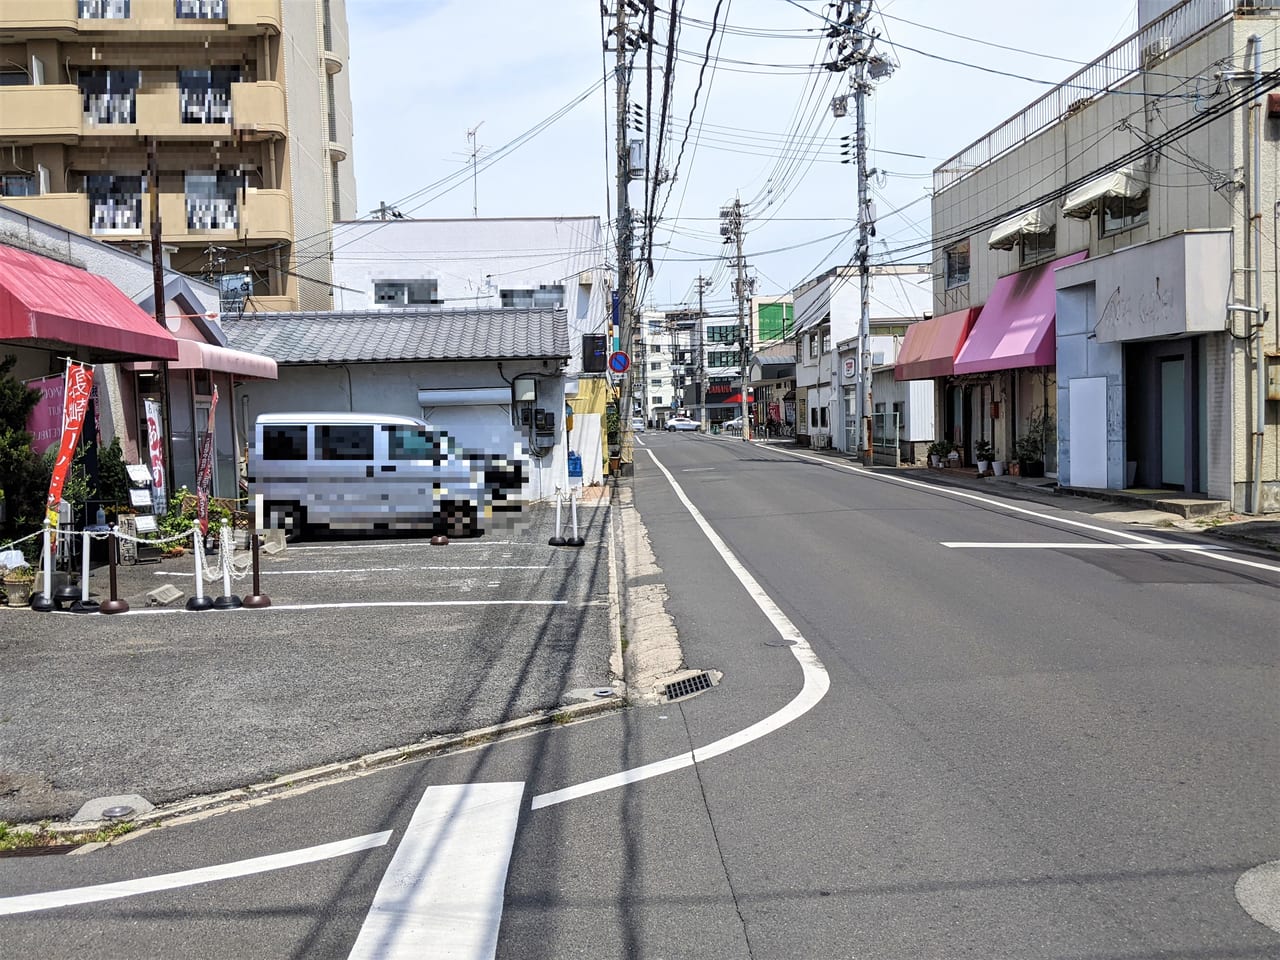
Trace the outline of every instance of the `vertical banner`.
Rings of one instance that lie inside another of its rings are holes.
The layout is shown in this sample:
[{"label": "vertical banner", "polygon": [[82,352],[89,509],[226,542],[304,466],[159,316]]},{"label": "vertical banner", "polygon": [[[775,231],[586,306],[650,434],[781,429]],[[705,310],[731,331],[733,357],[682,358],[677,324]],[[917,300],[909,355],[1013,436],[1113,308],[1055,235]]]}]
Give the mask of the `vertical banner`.
[{"label": "vertical banner", "polygon": [[213,458],[215,423],[215,414],[218,401],[218,390],[216,384],[213,389],[206,430],[200,448],[197,475],[197,511],[202,535],[207,535],[209,526],[208,515],[208,502],[210,493]]},{"label": "vertical banner", "polygon": [[58,446],[61,437],[65,398],[66,373],[32,381],[26,384],[29,389],[36,390],[42,394],[40,401],[30,414],[27,421],[27,431],[32,437],[32,448],[37,455],[42,456],[51,448]]},{"label": "vertical banner", "polygon": [[63,487],[74,457],[84,423],[92,386],[93,366],[69,361],[66,372],[65,395],[61,441],[51,477],[46,506],[46,512],[51,524],[56,526],[58,522],[58,508],[61,501]]},{"label": "vertical banner", "polygon": [[167,511],[165,464],[161,426],[161,409],[159,400],[144,399],[151,467],[153,509],[157,515],[164,515]]}]

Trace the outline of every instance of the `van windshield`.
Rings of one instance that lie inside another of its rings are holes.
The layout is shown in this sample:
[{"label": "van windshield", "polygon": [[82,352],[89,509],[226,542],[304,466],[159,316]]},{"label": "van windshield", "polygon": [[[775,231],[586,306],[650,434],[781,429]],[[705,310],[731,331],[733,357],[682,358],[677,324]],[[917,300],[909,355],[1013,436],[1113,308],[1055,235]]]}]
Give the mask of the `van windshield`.
[{"label": "van windshield", "polygon": [[428,460],[439,461],[441,454],[436,439],[430,432],[419,428],[403,426],[384,427],[388,434],[388,453],[391,460]]}]

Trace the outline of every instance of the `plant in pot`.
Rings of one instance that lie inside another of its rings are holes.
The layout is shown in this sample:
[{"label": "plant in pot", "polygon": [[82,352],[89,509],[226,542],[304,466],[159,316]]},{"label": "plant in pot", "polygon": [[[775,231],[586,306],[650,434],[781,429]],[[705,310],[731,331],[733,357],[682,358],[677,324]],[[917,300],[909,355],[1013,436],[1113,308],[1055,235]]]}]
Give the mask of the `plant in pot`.
[{"label": "plant in pot", "polygon": [[952,445],[949,441],[941,440],[937,440],[932,443],[928,449],[929,461],[932,467],[937,468],[941,466],[943,460],[947,458],[952,451]]},{"label": "plant in pot", "polygon": [[6,568],[0,567],[0,578],[3,582],[3,588],[9,606],[24,606],[28,604],[35,580],[35,570],[27,564],[13,568]]},{"label": "plant in pot", "polygon": [[607,449],[610,465],[610,471],[615,472],[619,469],[621,449],[621,418],[616,404],[611,404],[607,407],[605,425]]},{"label": "plant in pot", "polygon": [[979,476],[985,476],[990,468],[993,455],[992,443],[984,438],[975,442],[975,454]]},{"label": "plant in pot", "polygon": [[1019,475],[1025,477],[1042,477],[1044,473],[1044,446],[1042,437],[1037,433],[1030,433],[1017,439],[1015,443],[1015,453],[1018,463]]}]

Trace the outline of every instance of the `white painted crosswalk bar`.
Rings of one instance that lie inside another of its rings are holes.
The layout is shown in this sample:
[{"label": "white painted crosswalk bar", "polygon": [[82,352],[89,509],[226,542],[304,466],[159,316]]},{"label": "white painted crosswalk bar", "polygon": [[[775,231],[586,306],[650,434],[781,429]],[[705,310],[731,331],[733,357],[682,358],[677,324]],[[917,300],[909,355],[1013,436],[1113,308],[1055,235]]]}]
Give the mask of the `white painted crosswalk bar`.
[{"label": "white painted crosswalk bar", "polygon": [[386,845],[392,831],[385,831],[336,842],[224,864],[99,885],[0,898],[0,916],[25,913],[98,902],[156,892],[271,871],[342,856]]},{"label": "white painted crosswalk bar", "polygon": [[1171,551],[1200,552],[1222,550],[1226,547],[1212,545],[1159,543],[1102,543],[1080,542],[941,542],[942,546],[954,549],[1043,549],[1066,550],[1119,550],[1161,552]]},{"label": "white painted crosswalk bar", "polygon": [[350,954],[350,960],[405,960],[430,956],[434,960],[486,960],[495,956],[506,878],[525,784],[519,781],[429,787],[420,802],[381,881],[370,910]]}]

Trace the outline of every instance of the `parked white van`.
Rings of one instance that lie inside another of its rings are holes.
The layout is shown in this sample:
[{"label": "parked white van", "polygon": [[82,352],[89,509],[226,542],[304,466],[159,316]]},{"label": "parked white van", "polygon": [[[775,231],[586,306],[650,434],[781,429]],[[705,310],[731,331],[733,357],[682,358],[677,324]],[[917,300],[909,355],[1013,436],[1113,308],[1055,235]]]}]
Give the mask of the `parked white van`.
[{"label": "parked white van", "polygon": [[359,413],[265,413],[257,418],[248,469],[250,494],[261,498],[264,525],[295,538],[312,528],[359,532],[427,530],[459,537],[476,535],[499,513],[521,509],[521,491],[529,472],[522,457],[462,451],[452,437],[423,420],[407,416]]}]

